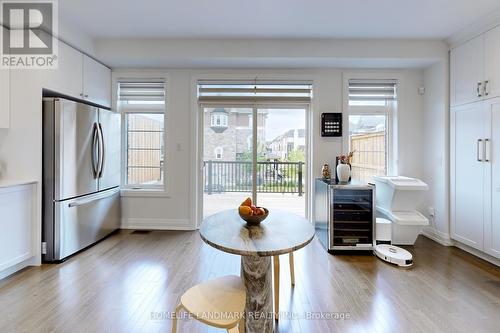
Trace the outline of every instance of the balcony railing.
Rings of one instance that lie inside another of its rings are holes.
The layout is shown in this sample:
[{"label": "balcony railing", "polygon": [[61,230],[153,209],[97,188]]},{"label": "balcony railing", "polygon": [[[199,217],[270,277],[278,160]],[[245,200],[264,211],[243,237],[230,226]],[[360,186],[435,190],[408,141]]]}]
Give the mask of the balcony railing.
[{"label": "balcony railing", "polygon": [[[204,190],[206,194],[229,192],[252,192],[252,162],[248,161],[218,161],[210,160],[204,162],[205,183]],[[304,180],[303,176],[304,168],[304,162],[257,162],[257,192],[266,193],[295,193],[301,196],[304,190]]]}]

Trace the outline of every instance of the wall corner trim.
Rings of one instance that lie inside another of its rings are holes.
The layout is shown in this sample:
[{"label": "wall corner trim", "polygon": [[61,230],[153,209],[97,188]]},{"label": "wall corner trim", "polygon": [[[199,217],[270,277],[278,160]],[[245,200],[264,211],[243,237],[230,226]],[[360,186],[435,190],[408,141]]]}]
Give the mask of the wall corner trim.
[{"label": "wall corner trim", "polygon": [[442,232],[430,227],[428,227],[423,230],[421,234],[426,237],[444,246],[453,246],[454,244],[453,240],[450,237],[450,235]]}]

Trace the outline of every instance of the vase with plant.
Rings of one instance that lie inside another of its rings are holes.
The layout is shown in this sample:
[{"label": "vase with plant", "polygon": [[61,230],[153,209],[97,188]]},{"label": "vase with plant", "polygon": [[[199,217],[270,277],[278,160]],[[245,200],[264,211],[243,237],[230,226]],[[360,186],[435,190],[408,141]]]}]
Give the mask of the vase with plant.
[{"label": "vase with plant", "polygon": [[339,156],[337,156],[337,166],[336,168],[338,181],[341,182],[346,183],[350,180],[351,176],[351,164],[353,156],[355,151],[352,151],[347,154],[343,154]]}]

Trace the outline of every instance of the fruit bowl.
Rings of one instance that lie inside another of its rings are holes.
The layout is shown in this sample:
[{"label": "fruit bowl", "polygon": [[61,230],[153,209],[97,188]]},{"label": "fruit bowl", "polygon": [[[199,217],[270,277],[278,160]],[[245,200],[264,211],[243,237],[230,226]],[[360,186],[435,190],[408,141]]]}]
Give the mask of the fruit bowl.
[{"label": "fruit bowl", "polygon": [[263,209],[265,213],[261,215],[250,215],[241,213],[241,211],[239,211],[239,214],[241,218],[247,222],[247,224],[252,225],[257,225],[259,224],[266,219],[269,214],[269,210],[263,207],[258,207],[256,208],[261,208]]}]

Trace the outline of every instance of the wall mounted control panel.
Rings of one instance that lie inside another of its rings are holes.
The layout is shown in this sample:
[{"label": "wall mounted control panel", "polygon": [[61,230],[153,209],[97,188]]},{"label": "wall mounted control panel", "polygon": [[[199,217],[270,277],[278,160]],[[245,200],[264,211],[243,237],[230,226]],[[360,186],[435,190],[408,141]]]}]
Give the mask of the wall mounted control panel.
[{"label": "wall mounted control panel", "polygon": [[322,113],[321,118],[321,137],[342,137],[342,113]]}]

